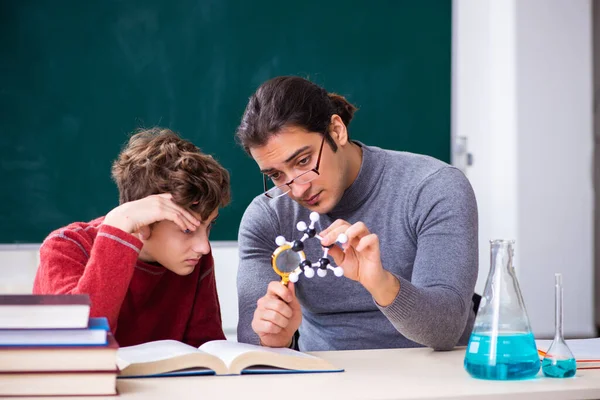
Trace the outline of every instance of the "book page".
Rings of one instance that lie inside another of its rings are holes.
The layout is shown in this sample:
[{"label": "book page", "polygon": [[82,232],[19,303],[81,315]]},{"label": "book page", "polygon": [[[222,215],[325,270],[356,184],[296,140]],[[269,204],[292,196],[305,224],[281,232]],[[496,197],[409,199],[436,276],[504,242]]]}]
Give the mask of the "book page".
[{"label": "book page", "polygon": [[206,343],[199,347],[200,350],[218,357],[230,368],[235,359],[244,354],[252,352],[257,352],[269,354],[273,354],[291,357],[311,359],[319,360],[318,358],[301,352],[286,348],[272,348],[224,340],[214,340]]},{"label": "book page", "polygon": [[153,362],[168,359],[187,354],[197,353],[197,349],[193,347],[174,340],[161,340],[137,345],[120,348],[117,352],[117,365],[121,371],[131,364]]},{"label": "book page", "polygon": [[[573,354],[576,360],[600,360],[600,338],[591,338],[589,339],[570,339],[565,341]],[[551,344],[553,340],[536,340],[536,344],[539,350],[546,352]]]}]

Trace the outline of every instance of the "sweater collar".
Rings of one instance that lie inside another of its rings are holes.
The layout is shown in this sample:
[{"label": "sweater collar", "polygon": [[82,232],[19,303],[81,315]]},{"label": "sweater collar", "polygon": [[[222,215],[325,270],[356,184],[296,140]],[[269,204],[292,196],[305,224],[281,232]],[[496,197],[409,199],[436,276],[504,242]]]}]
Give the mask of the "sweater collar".
[{"label": "sweater collar", "polygon": [[167,270],[166,268],[161,265],[157,263],[151,263],[145,262],[139,259],[138,259],[136,264],[136,268],[145,272],[146,272],[151,275],[160,275],[164,274]]},{"label": "sweater collar", "polygon": [[345,191],[337,205],[327,215],[334,219],[346,217],[348,213],[352,213],[365,203],[371,196],[374,191],[378,181],[382,176],[385,166],[385,154],[376,148],[365,145],[358,141],[353,141],[362,148],[362,158],[360,170],[355,180]]}]

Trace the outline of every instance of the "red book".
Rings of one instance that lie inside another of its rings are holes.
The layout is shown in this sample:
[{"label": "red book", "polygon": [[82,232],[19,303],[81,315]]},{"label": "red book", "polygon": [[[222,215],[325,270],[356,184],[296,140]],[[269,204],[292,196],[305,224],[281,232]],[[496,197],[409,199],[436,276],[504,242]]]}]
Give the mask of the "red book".
[{"label": "red book", "polygon": [[62,329],[87,328],[90,312],[90,300],[88,295],[79,294],[75,295],[0,295],[0,329]]}]

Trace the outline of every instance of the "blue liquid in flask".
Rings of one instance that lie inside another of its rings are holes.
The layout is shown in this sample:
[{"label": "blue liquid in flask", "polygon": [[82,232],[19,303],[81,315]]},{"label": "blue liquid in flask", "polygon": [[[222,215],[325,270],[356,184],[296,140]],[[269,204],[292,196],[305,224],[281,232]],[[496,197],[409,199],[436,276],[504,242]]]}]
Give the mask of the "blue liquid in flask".
[{"label": "blue liquid in flask", "polygon": [[[499,334],[495,340],[488,334],[473,333],[467,347],[467,354],[464,361],[464,367],[471,376],[481,379],[500,380],[510,380],[525,379],[533,377],[537,374],[540,368],[540,360],[532,333]],[[495,352],[495,357],[490,352]]]},{"label": "blue liquid in flask", "polygon": [[547,358],[542,361],[542,368],[544,375],[548,377],[559,378],[566,378],[573,377],[576,372],[576,360],[572,358],[571,359],[557,360],[547,359]]}]

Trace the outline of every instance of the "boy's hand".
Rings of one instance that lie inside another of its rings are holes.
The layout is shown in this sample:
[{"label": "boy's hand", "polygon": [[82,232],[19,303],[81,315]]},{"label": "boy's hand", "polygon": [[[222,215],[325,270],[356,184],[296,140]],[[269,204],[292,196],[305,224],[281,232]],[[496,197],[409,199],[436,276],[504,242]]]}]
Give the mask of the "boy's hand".
[{"label": "boy's hand", "polygon": [[187,210],[172,201],[172,196],[169,192],[164,194],[152,195],[142,199],[125,203],[115,208],[106,215],[103,224],[116,227],[126,232],[131,233],[139,232],[143,239],[148,239],[150,235],[150,231],[147,226],[153,223],[164,220],[170,220],[179,226],[183,231],[187,230],[194,231],[201,223]]},{"label": "boy's hand", "polygon": [[301,308],[297,298],[296,299],[294,284],[290,281],[287,287],[282,284],[278,281],[274,281],[269,284],[266,295],[258,300],[251,327],[259,337],[262,345],[269,347],[289,347],[293,336],[300,325],[302,319]]}]

